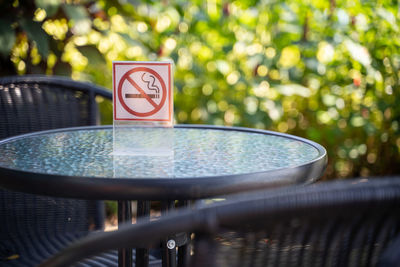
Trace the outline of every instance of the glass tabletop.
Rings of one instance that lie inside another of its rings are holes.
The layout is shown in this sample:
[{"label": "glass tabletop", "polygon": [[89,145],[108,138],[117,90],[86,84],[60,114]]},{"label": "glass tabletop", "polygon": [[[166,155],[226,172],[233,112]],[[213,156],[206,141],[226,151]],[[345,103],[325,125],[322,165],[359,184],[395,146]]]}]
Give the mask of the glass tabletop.
[{"label": "glass tabletop", "polygon": [[[173,131],[172,155],[113,155],[113,127],[93,128],[80,128],[42,132],[9,139],[0,143],[0,168],[5,168],[44,174],[52,174],[69,176],[109,178],[179,178],[210,177],[265,172],[287,168],[294,168],[317,160],[324,156],[324,149],[317,144],[307,140],[288,135],[271,132],[240,128],[232,128],[178,127],[169,129]],[[162,131],[151,133],[148,129],[138,128],[132,128],[132,135],[137,136],[145,143],[160,135]]]}]

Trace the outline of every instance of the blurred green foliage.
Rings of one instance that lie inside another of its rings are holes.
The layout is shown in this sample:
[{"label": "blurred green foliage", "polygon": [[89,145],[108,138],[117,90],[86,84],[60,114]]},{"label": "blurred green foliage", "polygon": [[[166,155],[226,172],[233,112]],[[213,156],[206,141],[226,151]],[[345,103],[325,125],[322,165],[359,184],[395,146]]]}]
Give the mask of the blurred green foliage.
[{"label": "blurred green foliage", "polygon": [[[174,80],[175,86],[175,119],[177,123],[192,123],[245,126],[286,132],[308,138],[324,145],[329,153],[329,164],[325,178],[378,175],[400,173],[400,120],[400,5],[398,1],[331,1],[309,0],[300,1],[252,0],[227,1],[223,0],[167,1],[102,0],[98,1],[16,0],[0,2],[0,75],[35,73],[66,75],[78,80],[88,80],[111,89],[111,68],[113,60],[157,60],[172,59],[175,64]],[[111,108],[104,105],[103,112],[110,113]]]}]

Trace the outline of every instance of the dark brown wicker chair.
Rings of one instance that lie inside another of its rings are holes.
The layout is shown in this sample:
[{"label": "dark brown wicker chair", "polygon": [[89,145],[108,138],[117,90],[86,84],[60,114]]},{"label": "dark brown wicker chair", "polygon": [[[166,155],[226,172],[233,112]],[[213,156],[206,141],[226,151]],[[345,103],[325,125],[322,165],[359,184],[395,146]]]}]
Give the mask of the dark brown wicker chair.
[{"label": "dark brown wicker chair", "polygon": [[111,101],[112,93],[102,88],[89,83],[79,82],[66,78],[62,77],[31,75],[26,76],[17,76],[0,78],[0,139],[29,132],[59,128],[78,126],[95,125],[99,123],[99,115],[96,97],[104,98]]},{"label": "dark brown wicker chair", "polygon": [[[0,189],[0,266],[35,266],[43,260],[56,252],[77,238],[87,235],[90,230],[99,230],[104,228],[104,206],[102,202],[44,197],[21,193]],[[30,75],[0,78],[0,139],[20,134],[36,131],[57,128],[87,125],[96,125],[99,121],[99,115],[96,98],[103,98],[110,101],[112,97],[111,92],[89,83],[78,82],[67,78]]]},{"label": "dark brown wicker chair", "polygon": [[[115,248],[128,247],[147,247],[159,244],[160,240],[177,233],[184,232],[194,232],[193,247],[193,257],[181,266],[297,266],[375,266],[379,263],[383,266],[399,266],[400,248],[396,239],[400,232],[400,176],[389,178],[357,179],[335,182],[325,182],[308,186],[265,191],[243,195],[218,203],[193,209],[178,210],[156,221],[125,226],[114,232],[94,234],[81,240],[45,262],[40,267],[68,266],[86,257]],[[389,256],[382,259],[382,254]]]}]

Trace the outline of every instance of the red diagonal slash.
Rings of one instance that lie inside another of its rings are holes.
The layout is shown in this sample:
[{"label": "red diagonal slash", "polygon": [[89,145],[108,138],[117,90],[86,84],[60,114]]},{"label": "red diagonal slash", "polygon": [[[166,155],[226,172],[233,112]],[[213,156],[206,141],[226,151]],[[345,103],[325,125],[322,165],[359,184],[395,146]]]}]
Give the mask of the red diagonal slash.
[{"label": "red diagonal slash", "polygon": [[149,101],[150,104],[153,105],[154,108],[157,108],[158,106],[159,105],[155,103],[143,90],[144,89],[142,89],[136,84],[134,80],[132,80],[130,76],[126,76],[128,77],[126,78],[139,92],[147,101]]}]

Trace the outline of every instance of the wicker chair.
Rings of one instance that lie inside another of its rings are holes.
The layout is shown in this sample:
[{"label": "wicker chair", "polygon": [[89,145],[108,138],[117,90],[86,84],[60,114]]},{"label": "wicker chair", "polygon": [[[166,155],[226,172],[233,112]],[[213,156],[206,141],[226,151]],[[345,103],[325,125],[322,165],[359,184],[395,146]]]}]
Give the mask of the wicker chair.
[{"label": "wicker chair", "polygon": [[[271,190],[239,196],[229,200],[193,209],[179,210],[155,221],[133,225],[126,225],[115,232],[99,233],[83,239],[43,263],[40,267],[67,266],[84,258],[117,247],[138,247],[157,245],[160,240],[175,233],[184,232],[194,233],[193,246],[193,257],[182,266],[338,266],[376,266],[381,258],[381,266],[398,266],[400,254],[399,241],[394,239],[400,234],[400,176],[390,178],[358,179],[336,182],[328,182],[302,187]],[[383,262],[382,255],[389,246],[388,258]]]},{"label": "wicker chair", "polygon": [[[90,230],[101,230],[104,226],[104,206],[102,202],[44,197],[21,193],[0,189],[0,266],[35,266],[43,260],[55,253],[77,238],[87,235]],[[0,78],[0,139],[15,135],[36,131],[57,128],[87,125],[96,125],[99,121],[99,113],[97,109],[96,97],[111,100],[112,96],[111,92],[88,83],[78,82],[66,78],[30,75]],[[109,261],[114,261],[115,255]]]},{"label": "wicker chair", "polygon": [[62,77],[31,75],[19,76],[0,78],[0,139],[7,137],[30,132],[58,128],[78,126],[95,125],[99,123],[99,114],[96,102],[96,97],[100,97],[111,100],[112,96],[111,92],[89,83],[78,82],[67,78]]}]

